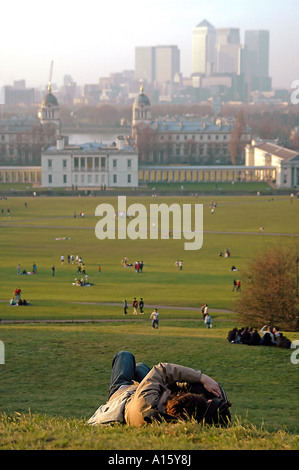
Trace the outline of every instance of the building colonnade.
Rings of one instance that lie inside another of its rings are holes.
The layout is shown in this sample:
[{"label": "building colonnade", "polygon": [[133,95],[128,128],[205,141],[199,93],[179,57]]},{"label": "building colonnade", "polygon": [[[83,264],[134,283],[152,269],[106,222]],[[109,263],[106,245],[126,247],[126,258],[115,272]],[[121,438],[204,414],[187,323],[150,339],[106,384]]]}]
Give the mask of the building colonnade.
[{"label": "building colonnade", "polygon": [[246,182],[263,181],[276,181],[276,168],[272,166],[265,167],[265,166],[258,167],[254,166],[250,167],[246,166],[203,166],[187,167],[182,166],[148,167],[139,167],[139,183],[160,182],[207,182],[211,181],[216,182],[225,182],[242,181]]},{"label": "building colonnade", "polygon": [[[255,166],[193,166],[141,166],[138,171],[139,184],[154,182],[210,182],[230,182],[237,181],[252,182],[257,181],[276,182],[276,168],[273,166],[263,166],[259,167]],[[5,183],[35,183],[39,184],[41,181],[41,167],[8,167],[0,167],[0,182]]]},{"label": "building colonnade", "polygon": [[21,167],[22,166],[16,167],[12,167],[9,166],[5,167],[0,167],[0,183],[35,183],[39,184],[41,181],[41,167],[39,166],[33,167],[35,166]]}]

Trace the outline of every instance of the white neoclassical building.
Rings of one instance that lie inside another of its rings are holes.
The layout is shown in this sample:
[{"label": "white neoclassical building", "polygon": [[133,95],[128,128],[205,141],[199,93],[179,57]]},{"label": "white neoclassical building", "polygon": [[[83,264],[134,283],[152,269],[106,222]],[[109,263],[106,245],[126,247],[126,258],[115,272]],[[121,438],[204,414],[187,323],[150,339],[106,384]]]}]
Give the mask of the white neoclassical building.
[{"label": "white neoclassical building", "polygon": [[138,186],[138,156],[134,149],[125,145],[124,138],[119,136],[118,141],[118,145],[110,147],[106,145],[94,142],[81,145],[64,145],[64,138],[57,139],[57,145],[46,149],[42,154],[41,163],[41,186],[49,188],[92,188],[96,189],[101,187],[114,188],[120,187],[130,188]]},{"label": "white neoclassical building", "polygon": [[275,183],[278,188],[295,188],[299,187],[299,152],[281,146],[274,142],[268,141],[255,141],[253,140],[250,145],[247,145],[245,149],[245,165],[248,167],[258,167],[271,168],[269,167],[275,168]]}]

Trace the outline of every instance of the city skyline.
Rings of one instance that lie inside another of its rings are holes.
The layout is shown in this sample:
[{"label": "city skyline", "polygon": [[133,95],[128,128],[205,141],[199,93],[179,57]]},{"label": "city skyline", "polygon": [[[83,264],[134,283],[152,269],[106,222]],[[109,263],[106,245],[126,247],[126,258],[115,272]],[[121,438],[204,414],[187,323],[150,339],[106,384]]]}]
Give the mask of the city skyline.
[{"label": "city skyline", "polygon": [[135,48],[141,46],[175,45],[180,49],[181,63],[181,73],[185,76],[190,76],[192,71],[192,29],[205,18],[216,28],[240,28],[240,42],[244,43],[245,30],[267,30],[270,34],[270,48],[269,75],[272,79],[272,88],[290,88],[291,82],[299,79],[299,64],[296,46],[299,36],[296,26],[297,0],[287,0],[283,2],[264,0],[239,1],[229,0],[224,4],[218,0],[214,0],[211,4],[201,0],[188,0],[184,3],[176,0],[145,0],[141,2],[134,0],[123,2],[112,0],[103,6],[95,6],[94,2],[87,0],[83,3],[77,0],[52,1],[46,8],[42,8],[37,0],[28,0],[27,2],[5,3],[2,7],[2,25],[0,33],[1,43],[0,54],[1,60],[0,85],[12,85],[14,81],[25,79],[27,87],[45,86],[49,79],[51,61],[54,61],[52,81],[60,86],[63,82],[64,75],[71,75],[77,84],[98,83],[100,77],[108,76],[112,73],[135,69]]}]

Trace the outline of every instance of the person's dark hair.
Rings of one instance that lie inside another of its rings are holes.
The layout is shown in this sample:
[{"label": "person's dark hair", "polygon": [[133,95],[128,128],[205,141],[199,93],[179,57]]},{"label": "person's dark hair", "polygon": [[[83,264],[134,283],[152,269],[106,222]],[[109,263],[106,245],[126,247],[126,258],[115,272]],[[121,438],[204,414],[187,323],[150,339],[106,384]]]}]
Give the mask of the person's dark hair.
[{"label": "person's dark hair", "polygon": [[198,395],[194,393],[190,393],[180,392],[180,393],[171,395],[166,404],[166,411],[168,416],[175,419],[180,419],[184,420],[192,418],[199,422],[201,422],[207,409],[208,405],[206,398],[202,395]]},{"label": "person's dark hair", "polygon": [[229,409],[231,407],[231,403],[227,400],[225,395],[221,398],[214,398],[208,401],[203,394],[199,394],[187,392],[179,392],[179,393],[171,395],[166,404],[167,417],[171,419],[182,419],[180,420],[194,419],[199,422],[203,422],[207,424],[219,425],[224,426],[228,425],[231,420],[231,415]]}]

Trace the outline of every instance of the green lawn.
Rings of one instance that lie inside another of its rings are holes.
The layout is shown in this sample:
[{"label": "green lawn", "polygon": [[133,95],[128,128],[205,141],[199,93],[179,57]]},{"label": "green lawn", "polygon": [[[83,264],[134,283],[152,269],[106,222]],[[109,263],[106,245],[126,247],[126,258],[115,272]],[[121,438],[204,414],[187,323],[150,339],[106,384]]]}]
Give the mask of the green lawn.
[{"label": "green lawn", "polygon": [[[235,193],[242,192],[250,194],[257,194],[258,191],[263,194],[266,194],[272,190],[268,183],[264,182],[233,182],[223,182],[210,181],[206,182],[173,182],[169,183],[165,182],[147,182],[147,188],[151,189],[155,188],[156,192],[163,191],[194,191],[194,194],[198,193],[203,192],[211,193],[220,195],[226,192],[231,192]],[[192,165],[190,168],[192,169]]]},{"label": "green lawn", "polygon": [[[290,360],[290,351],[264,347],[252,347],[241,345],[232,345],[225,340],[229,326],[218,318],[212,330],[206,330],[202,321],[179,321],[161,320],[160,330],[152,330],[150,320],[146,318],[141,320],[93,324],[51,325],[1,325],[1,337],[5,344],[6,354],[6,362],[1,373],[1,407],[6,413],[25,412],[46,414],[80,418],[90,416],[100,403],[106,399],[111,369],[111,361],[116,351],[125,349],[133,351],[137,359],[152,365],[161,361],[178,362],[187,366],[200,368],[210,375],[216,377],[226,390],[233,404],[233,414],[243,421],[247,419],[257,425],[264,424],[274,431],[285,425],[293,431],[297,429],[298,410],[296,406],[298,393],[297,370]],[[275,374],[270,373],[272,365],[275,365]],[[278,404],[283,401],[283,408]],[[287,401],[283,398],[287,394]]]},{"label": "green lawn", "polygon": [[[206,448],[202,438],[206,437],[211,447],[226,448],[278,448],[282,437],[286,448],[295,448],[294,438],[298,432],[298,367],[290,361],[291,351],[229,344],[226,339],[229,328],[243,325],[232,311],[237,293],[232,292],[232,281],[237,275],[242,281],[242,273],[254,255],[270,244],[280,243],[298,246],[299,220],[299,200],[290,201],[289,197],[222,196],[216,199],[217,207],[213,215],[210,209],[211,197],[151,198],[127,198],[127,204],[142,203],[149,209],[152,203],[204,204],[203,247],[197,251],[184,251],[184,239],[135,240],[97,240],[94,229],[99,218],[94,215],[98,203],[110,203],[117,207],[117,198],[84,197],[68,198],[12,198],[0,201],[0,245],[1,255],[0,312],[0,340],[5,344],[5,364],[0,365],[0,433],[3,448],[81,448],[95,448],[94,437],[103,432],[105,442],[96,448],[126,448],[122,429],[83,431],[83,423],[106,398],[110,375],[110,363],[115,352],[122,349],[131,350],[138,359],[152,365],[160,361],[169,361],[200,368],[223,384],[233,404],[234,427],[215,436],[215,431],[204,430],[194,439],[196,424],[190,423],[184,427],[171,427],[168,437],[158,444],[159,428],[148,431],[138,431],[136,439],[131,439],[130,431],[124,431],[134,449],[147,448],[144,437],[149,440],[154,448]],[[80,288],[72,286],[78,266],[67,263],[67,255],[81,255],[94,286]],[[130,308],[128,317],[123,317],[122,302],[125,297],[130,304],[134,296],[145,299],[145,316],[133,317]],[[16,287],[21,287],[23,295],[32,304],[27,307],[10,307],[9,300]],[[202,303],[208,303],[212,313],[213,329],[205,330],[200,309]],[[125,255],[132,261],[144,259],[144,272],[137,274],[132,268],[123,268],[121,261]],[[159,305],[161,321],[159,331],[152,330],[149,315],[155,305]],[[30,272],[33,264],[37,263],[37,275],[17,275],[17,263]],[[4,323],[12,320],[56,320],[58,323]],[[46,443],[46,417],[56,437]],[[175,271],[175,259],[184,259],[183,271]],[[82,439],[77,439],[71,429],[82,429]],[[227,247],[231,253],[231,258],[218,257]],[[291,340],[299,339],[299,333],[286,333]],[[258,233],[261,224],[266,228],[263,236]],[[236,273],[230,272],[233,264],[240,270]],[[64,266],[59,262],[62,254],[66,259]],[[51,269],[53,263],[57,269],[53,278]],[[59,323],[59,320],[72,320],[74,323]],[[84,219],[77,216],[81,210],[85,213]],[[102,274],[98,274],[98,264],[102,266]]]},{"label": "green lawn", "polygon": [[[125,297],[129,302],[135,297],[143,297],[146,304],[172,306],[199,307],[206,302],[213,308],[231,309],[236,295],[231,289],[233,278],[241,276],[252,256],[269,244],[280,243],[297,244],[299,239],[294,235],[299,234],[298,199],[291,204],[288,198],[278,197],[269,203],[268,198],[244,197],[223,197],[217,200],[217,208],[213,215],[210,210],[210,198],[176,198],[175,203],[204,204],[203,237],[203,247],[196,251],[184,251],[184,239],[135,240],[98,240],[95,235],[95,227],[99,218],[94,216],[97,205],[103,202],[112,204],[117,208],[117,198],[79,198],[32,198],[27,201],[28,207],[24,207],[24,199],[16,198],[0,202],[4,212],[0,214],[0,245],[3,255],[1,261],[4,275],[0,286],[1,314],[2,318],[17,318],[23,315],[38,318],[55,313],[55,317],[74,315],[87,316],[91,309],[76,309],[70,302],[109,302],[120,303]],[[82,256],[89,278],[94,281],[94,287],[78,288],[71,285],[77,275],[77,266],[65,262],[63,267],[60,262],[61,255],[67,256],[73,254]],[[32,306],[25,311],[7,306],[10,297],[17,285],[22,288],[24,298],[31,300]],[[121,261],[126,255],[132,263],[143,258],[145,266],[143,274],[136,274],[133,268],[123,268]],[[144,204],[150,211],[151,198],[127,198],[127,207],[134,202]],[[36,275],[17,275],[17,263],[27,271],[31,271],[34,262],[39,270]],[[183,272],[176,272],[175,259],[184,259]],[[173,203],[174,198],[157,198],[154,203]],[[231,258],[218,257],[227,247],[231,253]],[[75,210],[77,215],[82,211],[86,214],[84,218],[73,217]],[[265,228],[265,235],[259,235],[258,230],[262,224]],[[239,269],[238,273],[231,273],[232,264]],[[53,263],[56,269],[54,278],[51,269]],[[102,274],[98,274],[98,264],[102,266]],[[10,217],[5,213],[9,203]],[[55,240],[64,237],[71,238],[66,240]],[[99,309],[99,315],[105,313]]]}]

